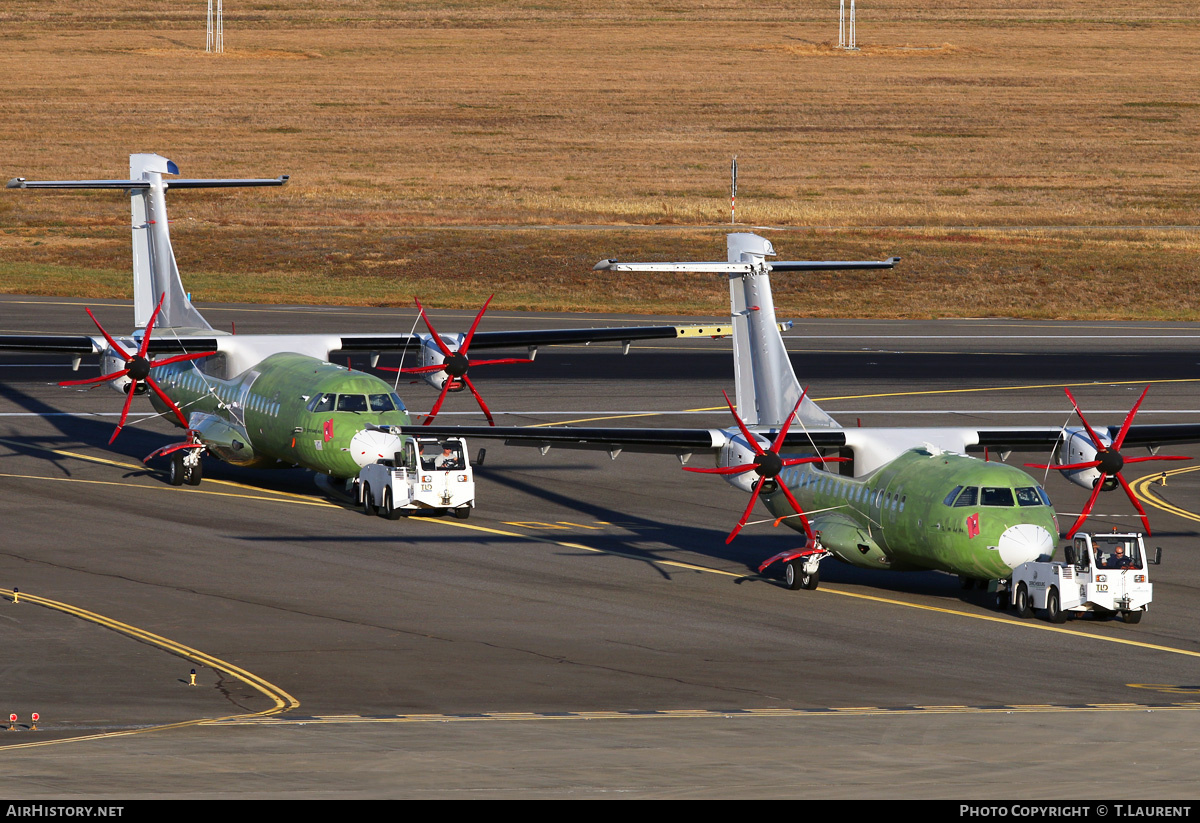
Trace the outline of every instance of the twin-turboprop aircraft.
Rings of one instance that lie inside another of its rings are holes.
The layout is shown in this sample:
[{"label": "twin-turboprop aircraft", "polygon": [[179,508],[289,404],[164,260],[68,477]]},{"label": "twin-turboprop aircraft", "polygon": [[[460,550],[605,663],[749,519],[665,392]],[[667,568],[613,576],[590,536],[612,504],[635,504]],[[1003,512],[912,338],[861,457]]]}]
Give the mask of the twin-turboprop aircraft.
[{"label": "twin-turboprop aircraft", "polygon": [[829,555],[859,567],[899,570],[939,570],[959,575],[967,583],[1006,579],[1017,565],[1052,554],[1060,527],[1047,494],[1029,474],[1015,467],[970,456],[968,452],[1053,449],[1055,469],[1093,494],[1067,536],[1082,527],[1100,492],[1122,485],[1150,531],[1145,514],[1120,473],[1124,463],[1181,458],[1161,456],[1123,457],[1120,449],[1132,445],[1149,447],[1200,440],[1200,425],[1132,425],[1140,400],[1120,427],[1093,429],[1076,407],[1083,427],[843,428],[805,395],[793,371],[776,322],[769,280],[770,272],[894,266],[896,258],[878,262],[768,262],[775,252],[768,239],[740,232],[727,237],[727,261],[706,263],[598,263],[596,270],[612,272],[709,271],[729,275],[737,405],[729,404],[737,425],[723,429],[429,427],[431,435],[502,438],[511,445],[608,450],[613,456],[623,450],[675,454],[685,465],[694,454],[712,455],[717,467],[686,470],[719,474],[752,497],[727,542],[745,526],[759,498],[779,520],[806,535],[803,547],[771,557],[760,569],[782,560],[789,588],[817,588],[819,561]]},{"label": "twin-turboprop aircraft", "polygon": [[[164,199],[166,189],[282,185],[287,178],[238,180],[163,180],[179,170],[157,154],[131,155],[129,180],[9,181],[14,188],[99,188],[127,191],[132,203],[136,332],[116,339],[100,327],[100,336],[0,336],[0,349],[76,354],[101,354],[102,375],[73,384],[109,383],[126,394],[118,433],[136,395],[147,394],[155,409],[187,430],[187,440],[156,451],[171,457],[171,482],[199,483],[202,452],[242,467],[304,467],[346,481],[366,465],[401,451],[404,438],[416,434],[494,438],[521,445],[675,454],[685,463],[698,452],[713,456],[716,468],[688,470],[720,474],[751,497],[729,540],[745,526],[759,498],[780,521],[805,534],[804,545],[766,561],[782,560],[791,588],[816,588],[820,560],[831,555],[856,566],[902,570],[943,570],[973,582],[1006,578],[1016,565],[1052,553],[1059,524],[1047,495],[1028,474],[1012,466],[976,459],[968,451],[1053,449],[1056,470],[1093,494],[1069,534],[1081,527],[1101,491],[1121,485],[1145,520],[1145,515],[1120,473],[1124,463],[1167,457],[1123,458],[1121,448],[1200,441],[1200,425],[1132,426],[1136,405],[1120,427],[1093,429],[1080,412],[1082,427],[843,428],[805,395],[793,371],[776,321],[769,280],[770,272],[892,267],[897,258],[874,262],[767,262],[775,253],[769,240],[747,233],[729,234],[726,262],[622,264],[608,259],[595,267],[607,272],[706,271],[727,274],[731,288],[730,328],[668,326],[476,333],[481,313],[466,335],[438,335],[423,313],[431,334],[324,335],[232,335],[214,330],[187,300],[171,249]],[[536,347],[569,343],[674,338],[692,334],[733,336],[736,405],[729,403],[736,425],[725,429],[545,428],[415,426],[391,385],[375,376],[329,362],[333,353],[377,354],[417,348],[422,356],[414,371],[440,391],[433,415],[454,388],[469,387],[491,423],[491,415],[468,377],[468,349]]]},{"label": "twin-turboprop aircraft", "polygon": [[[629,347],[631,341],[728,333],[728,329],[691,326],[654,326],[525,331],[477,332],[482,310],[467,334],[437,334],[421,307],[430,334],[232,334],[213,329],[192,305],[182,285],[171,245],[165,202],[167,189],[215,188],[283,185],[287,179],[167,179],[163,175],[178,175],[176,164],[155,154],[133,154],[128,180],[36,181],[14,178],[7,187],[26,189],[108,189],[126,192],[131,200],[132,218],[135,332],[115,338],[92,317],[101,334],[81,336],[0,335],[0,349],[73,354],[77,368],[83,354],[101,355],[100,377],[64,382],[64,386],[108,383],[126,396],[114,439],[126,423],[134,396],[147,395],[154,409],[186,430],[186,441],[161,448],[150,456],[169,455],[172,484],[200,483],[203,452],[237,466],[257,468],[304,467],[339,481],[355,477],[363,466],[402,451],[402,438],[380,428],[409,425],[409,413],[391,385],[378,377],[329,362],[332,354],[369,354],[373,366],[382,352],[416,352],[418,365],[408,370],[441,391],[428,423],[451,391],[468,387],[491,423],[491,414],[468,375],[468,350],[526,347],[531,359],[540,346],[610,341]],[[475,361],[475,365],[513,360]]]}]

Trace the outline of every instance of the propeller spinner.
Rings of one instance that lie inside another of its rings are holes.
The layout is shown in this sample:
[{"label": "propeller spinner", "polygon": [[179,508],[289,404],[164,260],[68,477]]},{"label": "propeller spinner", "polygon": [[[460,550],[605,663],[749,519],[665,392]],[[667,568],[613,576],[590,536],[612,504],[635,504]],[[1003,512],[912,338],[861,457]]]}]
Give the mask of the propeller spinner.
[{"label": "propeller spinner", "polygon": [[759,476],[742,517],[726,539],[727,544],[731,542],[746,524],[758,498],[768,481],[773,481],[784,494],[798,515],[810,540],[815,540],[815,536],[801,506],[788,488],[778,477],[785,467],[814,462],[846,462],[848,458],[829,458],[820,456],[801,458],[782,458],[780,452],[789,428],[806,395],[806,388],[768,449],[763,449],[754,435],[748,430],[725,391],[723,394],[741,432],[756,454],[751,463],[709,469],[685,467],[685,471],[726,475],[733,475],[753,471]]},{"label": "propeller spinner", "polygon": [[1095,483],[1091,495],[1080,516],[1064,535],[1068,540],[1077,532],[1091,513],[1099,494],[1111,475],[1116,479],[1141,517],[1147,536],[1152,532],[1146,513],[1127,482],[1121,473],[1122,468],[1127,464],[1159,460],[1187,460],[1192,458],[1185,456],[1152,455],[1141,457],[1125,457],[1119,452],[1135,416],[1149,389],[1148,385],[1126,417],[1117,436],[1110,446],[1105,446],[1085,418],[1069,388],[1064,389],[1096,449],[1096,459],[1080,463],[1059,465],[1025,464],[1027,467],[1068,471],[1088,469],[1096,469],[1100,476]]},{"label": "propeller spinner", "polygon": [[476,330],[494,295],[487,299],[477,315],[469,331],[456,351],[449,348],[434,328],[420,301],[415,301],[424,322],[444,358],[443,363],[420,367],[396,369],[382,366],[381,370],[396,371],[406,374],[425,374],[444,370],[447,378],[435,403],[423,422],[423,426],[431,424],[452,387],[459,381],[468,387],[484,413],[490,425],[495,426],[493,416],[467,373],[471,366],[526,362],[532,362],[531,358],[508,358],[474,361],[469,360],[468,351]]},{"label": "propeller spinner", "polygon": [[155,368],[177,362],[198,359],[210,356],[215,352],[179,355],[155,361],[148,358],[147,353],[154,324],[165,297],[164,292],[146,326],[141,343],[136,353],[131,355],[106,331],[88,308],[85,310],[110,346],[124,361],[126,368],[99,377],[82,380],[60,382],[59,386],[74,386],[99,383],[118,379],[127,376],[131,381],[127,389],[127,394],[119,422],[108,443],[113,442],[124,426],[139,382],[143,382],[172,410],[183,427],[187,429],[187,421],[179,408],[162,390],[158,384],[149,374]]}]

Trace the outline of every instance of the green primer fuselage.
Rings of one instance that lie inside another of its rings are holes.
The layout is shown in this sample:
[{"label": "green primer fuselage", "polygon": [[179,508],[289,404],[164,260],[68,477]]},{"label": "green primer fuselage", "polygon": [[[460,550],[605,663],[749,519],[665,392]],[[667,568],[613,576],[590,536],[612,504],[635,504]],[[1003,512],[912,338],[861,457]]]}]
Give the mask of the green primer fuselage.
[{"label": "green primer fuselage", "polygon": [[[400,403],[400,410],[380,412],[308,411],[309,400],[321,394],[394,395],[390,385],[376,377],[306,355],[277,352],[246,371],[226,381],[205,373],[202,367],[186,361],[157,368],[153,374],[166,394],[179,406],[217,458],[239,465],[260,468],[300,466],[339,478],[356,477],[360,468],[350,451],[351,439],[369,424],[388,426],[406,426],[412,421]],[[149,398],[157,411],[169,411],[153,392]],[[197,422],[195,411],[207,415]]]},{"label": "green primer fuselage", "polygon": [[[1055,513],[1040,493],[1039,504],[1018,505],[1015,494],[1012,506],[978,505],[953,507],[946,499],[956,487],[1037,490],[1037,482],[1015,467],[951,453],[932,453],[924,449],[911,449],[865,478],[848,478],[804,464],[785,470],[780,477],[808,513],[813,527],[821,532],[821,544],[842,560],[857,566],[898,570],[935,569],[979,579],[1008,578],[1012,568],[1001,558],[1000,537],[1011,527],[1026,523],[1040,527],[1053,536],[1059,533]],[[777,492],[764,496],[767,506],[777,518],[796,514],[783,494]],[[798,516],[783,521],[794,529],[803,530]]]}]

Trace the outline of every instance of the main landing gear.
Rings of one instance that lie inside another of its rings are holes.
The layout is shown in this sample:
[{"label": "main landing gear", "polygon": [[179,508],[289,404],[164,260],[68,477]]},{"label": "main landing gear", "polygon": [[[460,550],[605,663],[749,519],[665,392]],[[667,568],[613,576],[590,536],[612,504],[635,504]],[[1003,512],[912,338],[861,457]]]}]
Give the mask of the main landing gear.
[{"label": "main landing gear", "polygon": [[818,545],[814,548],[808,548],[783,552],[770,558],[760,565],[758,572],[762,573],[776,561],[782,561],[784,568],[784,583],[789,590],[816,590],[819,584],[819,562],[831,553]]},{"label": "main landing gear", "polygon": [[162,447],[143,458],[143,463],[149,463],[154,457],[163,456],[169,458],[168,477],[169,483],[174,486],[186,484],[195,486],[200,484],[203,473],[201,458],[206,449],[192,430],[189,429],[186,441]]},{"label": "main landing gear", "polygon": [[170,455],[169,476],[170,485],[179,486],[186,484],[195,486],[200,484],[204,472],[200,458],[202,450],[198,449],[182,449],[174,452]]}]

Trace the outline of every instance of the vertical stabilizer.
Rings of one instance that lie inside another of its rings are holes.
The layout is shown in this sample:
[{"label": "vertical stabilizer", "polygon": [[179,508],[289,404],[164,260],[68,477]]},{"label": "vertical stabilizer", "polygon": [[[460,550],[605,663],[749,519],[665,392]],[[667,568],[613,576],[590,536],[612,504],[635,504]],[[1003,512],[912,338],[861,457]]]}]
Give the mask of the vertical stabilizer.
[{"label": "vertical stabilizer", "polygon": [[[769,276],[770,267],[765,258],[776,254],[770,241],[752,233],[734,233],[727,236],[727,259],[730,264],[745,264],[747,271],[730,271],[731,316],[734,329],[734,363],[738,413],[748,425],[781,426],[800,398],[802,389],[795,375],[777,324]],[[797,417],[807,427],[829,428],[839,425],[806,396]]]},{"label": "vertical stabilizer", "polygon": [[181,328],[210,330],[211,326],[192,305],[183,287],[171,244],[165,201],[166,185],[162,178],[163,174],[178,175],[178,168],[172,161],[155,154],[132,154],[130,158],[130,180],[147,182],[146,188],[130,189],[132,227],[135,327],[145,328],[160,298],[165,295],[156,325],[162,328]]},{"label": "vertical stabilizer", "polygon": [[[898,256],[880,261],[793,261],[769,263],[765,258],[776,255],[771,241],[751,233],[734,233],[727,236],[727,260],[722,262],[622,263],[615,259],[599,261],[594,270],[633,272],[709,272],[727,274],[729,281],[734,348],[735,384],[739,417],[749,425],[764,427],[781,427],[800,398],[802,390],[792,368],[776,319],[770,284],[770,272],[790,272],[892,268],[899,260]],[[839,428],[838,424],[806,396],[797,416],[799,422],[806,428]]]}]

